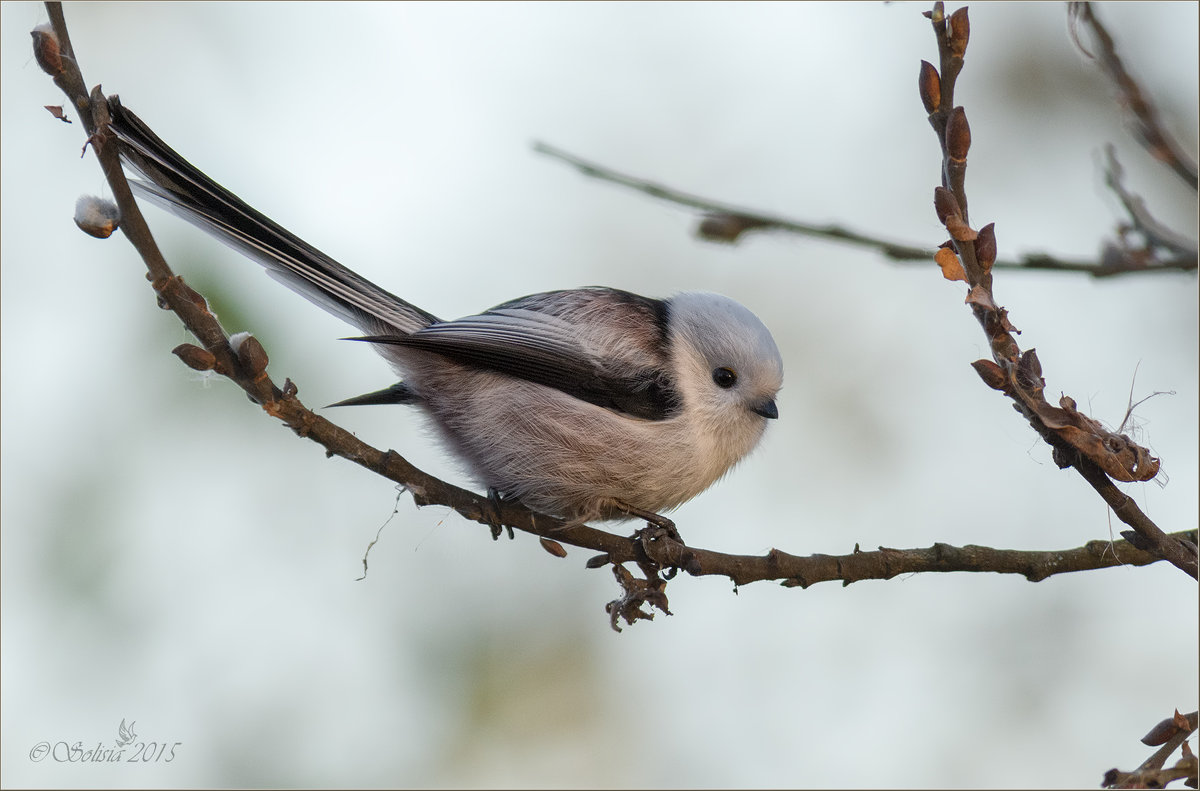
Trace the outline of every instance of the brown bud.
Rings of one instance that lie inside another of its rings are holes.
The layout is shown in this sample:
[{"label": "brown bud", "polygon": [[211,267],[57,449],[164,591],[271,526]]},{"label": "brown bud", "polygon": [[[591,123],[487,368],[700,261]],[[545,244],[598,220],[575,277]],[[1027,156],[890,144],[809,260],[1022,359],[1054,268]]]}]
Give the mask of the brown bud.
[{"label": "brown bud", "polygon": [[234,347],[240,362],[252,376],[257,377],[264,373],[269,362],[268,357],[260,342],[253,336],[248,333],[240,333],[231,338],[231,343]]},{"label": "brown bud", "polygon": [[74,222],[84,232],[97,238],[108,238],[119,225],[119,211],[116,205],[110,201],[93,196],[81,196],[77,201],[75,209]]},{"label": "brown bud", "polygon": [[586,561],[585,566],[590,569],[600,568],[611,562],[611,556],[607,553],[591,557]]},{"label": "brown bud", "polygon": [[200,371],[208,371],[214,367],[216,360],[215,356],[207,350],[191,344],[181,344],[173,349],[172,353],[179,357],[182,362],[192,369]]},{"label": "brown bud", "polygon": [[207,311],[209,310],[207,301],[202,295],[184,282],[182,277],[178,277],[178,281],[182,292],[185,297],[194,304],[203,310]]},{"label": "brown bud", "polygon": [[953,193],[949,190],[943,187],[936,187],[935,192],[934,201],[935,211],[940,222],[945,224],[950,216],[959,216],[961,213],[958,202]]},{"label": "brown bud", "polygon": [[49,24],[37,25],[31,32],[35,59],[44,72],[55,78],[63,72],[62,59],[58,37]]},{"label": "brown bud", "polygon": [[997,247],[994,229],[994,223],[990,223],[979,230],[975,243],[976,256],[984,273],[989,272],[996,259],[997,253]]},{"label": "brown bud", "polygon": [[768,223],[760,219],[737,214],[721,213],[714,213],[706,216],[699,225],[696,232],[697,236],[705,240],[731,244],[737,242],[741,235],[748,230],[765,227]]},{"label": "brown bud", "polygon": [[558,542],[552,540],[545,537],[539,537],[539,543],[547,552],[559,558],[566,558],[567,552],[563,546]]},{"label": "brown bud", "polygon": [[971,135],[965,112],[961,106],[953,109],[947,122],[946,135],[946,143],[947,151],[952,160],[965,161],[971,144]]},{"label": "brown bud", "polygon": [[963,57],[968,44],[970,28],[967,7],[962,7],[952,13],[949,19],[949,45],[951,54],[957,57]]},{"label": "brown bud", "polygon": [[932,114],[936,112],[940,106],[940,94],[941,90],[939,73],[933,65],[926,61],[922,60],[920,69],[919,82],[919,93],[927,113]]},{"label": "brown bud", "polygon": [[1003,390],[1007,382],[1007,378],[1002,368],[991,360],[981,359],[971,364],[984,382],[986,384],[993,389],[999,390]]},{"label": "brown bud", "polygon": [[1161,721],[1157,724],[1141,739],[1142,743],[1148,746],[1159,746],[1164,744],[1179,732],[1179,728],[1172,718],[1168,718]]}]

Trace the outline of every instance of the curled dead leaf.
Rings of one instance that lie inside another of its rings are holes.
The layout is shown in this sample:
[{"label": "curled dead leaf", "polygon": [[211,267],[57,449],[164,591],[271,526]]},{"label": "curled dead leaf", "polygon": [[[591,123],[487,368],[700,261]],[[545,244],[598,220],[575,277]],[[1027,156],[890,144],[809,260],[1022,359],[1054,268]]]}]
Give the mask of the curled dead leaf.
[{"label": "curled dead leaf", "polygon": [[935,255],[935,261],[941,269],[944,278],[951,281],[961,281],[966,282],[966,276],[961,263],[957,255],[950,248],[940,248]]},{"label": "curled dead leaf", "polygon": [[981,285],[976,285],[969,292],[965,300],[965,304],[973,304],[991,310],[996,310],[996,306],[990,292],[986,288]]}]

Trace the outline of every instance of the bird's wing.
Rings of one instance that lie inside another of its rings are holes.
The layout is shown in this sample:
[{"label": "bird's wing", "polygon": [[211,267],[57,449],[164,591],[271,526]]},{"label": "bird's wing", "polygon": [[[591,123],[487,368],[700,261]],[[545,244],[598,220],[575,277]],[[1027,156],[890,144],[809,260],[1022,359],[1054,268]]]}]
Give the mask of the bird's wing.
[{"label": "bird's wing", "polygon": [[429,351],[463,363],[555,388],[590,403],[643,419],[660,420],[672,415],[680,405],[670,365],[666,329],[666,303],[611,289],[582,289],[531,295],[499,306],[481,314],[433,324],[403,337],[378,336],[363,339]]}]

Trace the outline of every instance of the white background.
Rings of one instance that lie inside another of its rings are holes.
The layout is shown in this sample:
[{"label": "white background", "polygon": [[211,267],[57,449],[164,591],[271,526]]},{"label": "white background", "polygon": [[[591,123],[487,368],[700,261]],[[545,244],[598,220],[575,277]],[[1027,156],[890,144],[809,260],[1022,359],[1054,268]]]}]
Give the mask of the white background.
[{"label": "white background", "polygon": [[[928,575],[802,590],[704,577],[669,584],[673,615],[612,633],[602,606],[618,593],[609,572],[585,570],[586,551],[555,560],[528,536],[492,543],[485,528],[402,495],[359,583],[362,553],[398,500],[392,485],[293,436],[225,382],[203,380],[168,353],[189,336],[155,304],[140,262],[119,234],[105,243],[80,234],[70,220],[78,194],[108,194],[92,155],[80,159],[81,127],[55,122],[41,107],[63,99],[30,57],[28,31],[46,18],[40,4],[3,4],[3,500],[2,779],[5,786],[706,786],[1095,787],[1108,767],[1133,768],[1150,753],[1136,739],[1173,709],[1196,706],[1196,585],[1168,564],[1063,576],[1039,583],[985,574]],[[727,479],[674,514],[690,543],[727,552],[847,553],[855,546],[925,547],[936,541],[1029,549],[1072,548],[1122,529],[1076,473],[1059,471],[1034,433],[968,366],[988,351],[958,283],[945,282],[932,265],[894,265],[867,251],[775,234],[720,247],[695,241],[688,213],[585,177],[530,149],[538,138],[616,168],[717,199],[933,247],[945,237],[931,209],[940,155],[916,93],[919,59],[937,60],[923,6],[904,4],[87,4],[66,7],[85,79],[120,97],[185,156],[253,204],[369,278],[441,316],[460,316],[528,292],[601,283],[661,297],[685,288],[721,291],[751,307],[775,333],[787,365],[780,417],[761,448]],[[1195,198],[1133,143],[1103,77],[1071,47],[1061,4],[988,4],[971,7],[972,39],[958,93],[974,131],[967,185],[974,223],[995,222],[1002,257],[1037,251],[1089,258],[1122,217],[1097,165],[1108,141],[1158,218],[1194,235]],[[1065,391],[1093,416],[1118,426],[1130,394],[1169,391],[1137,409],[1138,437],[1162,457],[1170,483],[1123,486],[1165,530],[1197,527],[1197,301],[1194,275],[1116,278],[998,272],[995,292],[1044,364],[1050,400]],[[151,224],[173,265],[211,298],[226,327],[262,338],[277,382],[291,376],[312,407],[388,385],[391,373],[366,347],[337,341],[349,330],[178,220],[151,209]],[[1140,3],[1099,7],[1133,72],[1151,88],[1169,126],[1192,148],[1196,134],[1197,5]],[[337,411],[335,420],[436,474],[467,483],[410,412],[398,407]],[[144,741],[182,743],[172,764],[70,764],[28,757],[39,741],[112,745],[123,717]]]}]

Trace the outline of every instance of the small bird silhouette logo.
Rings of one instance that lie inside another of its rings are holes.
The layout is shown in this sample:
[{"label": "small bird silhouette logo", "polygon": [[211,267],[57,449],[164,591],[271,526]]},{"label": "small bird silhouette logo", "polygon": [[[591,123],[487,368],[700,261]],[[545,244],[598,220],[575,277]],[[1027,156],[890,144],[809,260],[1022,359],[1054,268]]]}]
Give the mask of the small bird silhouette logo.
[{"label": "small bird silhouette logo", "polygon": [[125,719],[122,719],[119,728],[119,735],[116,743],[117,747],[123,747],[133,742],[136,738],[136,734],[133,729],[136,722],[132,722],[127,725]]}]

